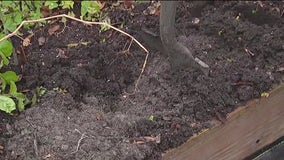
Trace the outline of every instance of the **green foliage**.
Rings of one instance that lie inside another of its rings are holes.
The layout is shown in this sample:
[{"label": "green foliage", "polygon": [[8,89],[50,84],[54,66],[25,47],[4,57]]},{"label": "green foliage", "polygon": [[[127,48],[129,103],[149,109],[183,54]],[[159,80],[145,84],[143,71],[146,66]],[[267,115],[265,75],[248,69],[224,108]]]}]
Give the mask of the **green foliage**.
[{"label": "green foliage", "polygon": [[[23,93],[19,93],[17,90],[16,82],[20,79],[19,78],[15,72],[11,71],[1,72],[2,67],[9,64],[9,60],[8,57],[10,57],[13,51],[13,46],[11,42],[7,40],[5,40],[0,42],[0,53],[1,57],[0,66],[0,78],[1,82],[0,97],[0,110],[4,111],[10,114],[12,111],[16,109],[16,104],[14,100],[14,99],[17,100],[17,106],[19,111],[25,110],[24,109],[24,107],[29,101]],[[4,34],[0,34],[0,38],[2,38]],[[9,91],[6,90],[7,86],[9,86]]]},{"label": "green foliage", "polygon": [[[100,21],[104,22],[108,24],[111,24],[110,19],[105,15],[101,12],[101,10],[102,4],[98,1],[82,1],[81,4],[81,14],[80,18],[85,20],[92,21]],[[101,27],[100,31],[102,32],[110,29],[110,27],[106,25],[101,25]]]},{"label": "green foliage", "polygon": [[16,105],[12,98],[5,96],[0,95],[0,110],[7,112],[5,113],[10,113],[14,110],[16,109]]},{"label": "green foliage", "polygon": [[58,1],[45,1],[44,5],[45,3],[45,6],[49,6],[47,7],[52,10],[53,9],[58,8],[59,4],[58,6]]},{"label": "green foliage", "polygon": [[47,90],[47,89],[41,86],[40,87],[36,87],[36,92],[33,96],[31,102],[31,106],[33,106],[37,103],[40,98],[46,94]]},{"label": "green foliage", "polygon": [[63,9],[73,9],[74,1],[62,1],[60,5],[62,8]]},{"label": "green foliage", "polygon": [[96,14],[100,13],[100,6],[98,2],[96,1],[82,1],[81,4],[81,19],[83,19],[83,17],[87,19],[88,20],[92,20],[92,16],[94,15],[98,15]]},{"label": "green foliage", "polygon": [[[72,11],[74,5],[74,1],[52,0],[53,1],[48,0],[44,1],[0,1],[0,26],[4,29],[1,33],[13,32],[17,27],[23,20],[31,20],[38,19],[43,17],[42,8],[47,7],[51,11],[55,9],[65,9],[69,10],[68,15],[73,16],[75,15]],[[104,21],[110,24],[110,20],[101,12],[102,4],[98,1],[91,1],[85,0],[81,2],[81,14],[80,18],[85,20],[94,21]],[[35,25],[33,24],[25,24],[24,27],[28,29]],[[105,26],[102,26],[101,31],[109,30],[109,28]],[[42,26],[44,23],[43,21],[42,23],[37,23]]]},{"label": "green foliage", "polygon": [[[0,42],[0,56],[2,60],[1,59],[0,66],[0,70],[3,65],[4,63],[4,65],[8,65],[9,63],[8,57],[11,56],[13,50],[13,46],[12,43],[7,40],[3,40],[5,41]],[[0,33],[0,38],[4,37],[4,35]]]},{"label": "green foliage", "polygon": [[[0,1],[0,38],[4,37],[4,34],[15,31],[17,27],[21,24],[23,20],[31,20],[38,19],[44,17],[44,13],[43,10],[49,10],[46,12],[50,13],[54,10],[61,9],[67,10],[69,16],[74,16],[74,13],[72,11],[74,5],[74,1],[52,0],[46,0],[44,1]],[[20,111],[24,110],[26,104],[30,103],[34,104],[38,98],[45,94],[46,90],[42,88],[37,88],[36,98],[35,96],[32,101],[31,103],[24,94],[19,92],[18,91],[16,83],[19,79],[18,75],[14,72],[9,70],[4,72],[2,70],[3,67],[9,65],[9,58],[13,52],[13,47],[12,43],[8,40],[4,40],[0,42],[0,110],[4,111],[10,114],[13,111],[17,109]],[[110,25],[110,19],[106,15],[101,12],[102,4],[98,1],[90,1],[86,0],[81,2],[81,19],[92,21],[102,21]],[[107,31],[110,27],[106,25],[101,25],[101,31]],[[34,26],[34,24],[25,24],[24,27],[28,29]],[[45,23],[43,22],[35,24],[43,25]],[[63,19],[64,24],[66,20]]]},{"label": "green foliage", "polygon": [[[0,20],[3,26],[3,33],[12,32],[16,29],[19,24],[24,20],[31,19],[36,19],[41,18],[42,15],[40,10],[43,5],[42,2],[38,1],[2,1],[0,4]],[[31,24],[27,24],[23,27],[27,28],[31,27]]]}]

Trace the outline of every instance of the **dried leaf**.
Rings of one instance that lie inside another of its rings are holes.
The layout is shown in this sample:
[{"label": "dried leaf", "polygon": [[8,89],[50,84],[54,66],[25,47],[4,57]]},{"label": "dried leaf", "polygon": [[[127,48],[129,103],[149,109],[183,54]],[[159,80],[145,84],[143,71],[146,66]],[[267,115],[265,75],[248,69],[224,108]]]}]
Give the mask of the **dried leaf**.
[{"label": "dried leaf", "polygon": [[133,7],[134,5],[133,6],[134,2],[133,0],[124,0],[123,3],[125,8],[128,9]]},{"label": "dried leaf", "polygon": [[31,34],[24,39],[22,44],[23,44],[24,47],[29,46],[31,44],[30,41],[31,38],[34,34],[33,33]]},{"label": "dried leaf", "polygon": [[160,13],[160,7],[161,3],[159,2],[155,2],[150,5],[152,6],[150,6],[145,10],[142,12],[146,15],[159,15]]},{"label": "dried leaf", "polygon": [[161,139],[161,136],[159,135],[154,137],[150,136],[146,136],[143,138],[147,141],[145,142],[153,142],[160,143]]},{"label": "dried leaf", "polygon": [[69,48],[73,48],[79,46],[79,44],[77,43],[69,43],[71,44],[67,44],[68,49]]},{"label": "dried leaf", "polygon": [[53,35],[56,31],[60,29],[60,25],[56,25],[48,29],[48,31],[49,35]]},{"label": "dried leaf", "polygon": [[100,9],[103,9],[106,3],[106,2],[97,1],[98,5],[99,5]]},{"label": "dried leaf", "polygon": [[49,16],[52,12],[47,6],[46,6],[42,6],[40,9],[40,11],[44,18],[45,17]]},{"label": "dried leaf", "polygon": [[269,93],[265,92],[263,92],[262,94],[261,92],[261,97],[267,97],[265,98],[269,97]]},{"label": "dried leaf", "polygon": [[29,46],[31,43],[30,44],[30,39],[28,37],[24,39],[22,45],[25,47]]}]

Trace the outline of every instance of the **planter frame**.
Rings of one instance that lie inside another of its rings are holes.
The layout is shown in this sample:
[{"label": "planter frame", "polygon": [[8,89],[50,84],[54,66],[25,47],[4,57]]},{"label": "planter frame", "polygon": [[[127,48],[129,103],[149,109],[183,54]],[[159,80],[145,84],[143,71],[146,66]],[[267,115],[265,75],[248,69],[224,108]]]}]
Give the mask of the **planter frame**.
[{"label": "planter frame", "polygon": [[225,123],[215,127],[195,137],[190,138],[189,140],[180,146],[167,152],[163,156],[163,160],[240,160],[245,159],[259,150],[269,145],[278,139],[284,136],[284,83],[269,93],[269,97],[262,97],[262,98],[250,101],[245,107],[240,107],[227,116],[227,119]]}]

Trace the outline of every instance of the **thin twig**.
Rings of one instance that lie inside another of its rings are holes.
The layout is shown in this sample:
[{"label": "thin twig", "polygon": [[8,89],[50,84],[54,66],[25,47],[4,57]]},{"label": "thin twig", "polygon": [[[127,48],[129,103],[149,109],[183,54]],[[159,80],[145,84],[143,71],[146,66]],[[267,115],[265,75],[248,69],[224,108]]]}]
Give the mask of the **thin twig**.
[{"label": "thin twig", "polygon": [[[94,22],[82,20],[65,14],[59,14],[61,15],[49,16],[51,17],[42,18],[34,20],[30,20],[22,21],[20,25],[11,33],[7,35],[0,39],[0,42],[11,37],[15,35],[17,36],[17,33],[21,28],[24,24],[29,23],[35,23],[49,20],[57,18],[63,18],[63,17],[76,21],[89,25],[104,25],[121,33],[131,38],[131,44],[133,40],[135,42],[146,52],[146,56],[139,76],[136,82],[135,86],[134,93],[137,91],[137,87],[143,73],[145,69],[147,63],[149,52],[140,42],[131,35],[109,24],[104,22]],[[131,46],[130,44],[129,48]]]},{"label": "thin twig", "polygon": [[136,93],[136,92],[138,89],[138,85],[140,78],[141,80],[142,74],[143,74],[147,64],[149,54],[146,55],[142,68],[142,69],[138,78],[135,85],[134,93],[132,94]]}]

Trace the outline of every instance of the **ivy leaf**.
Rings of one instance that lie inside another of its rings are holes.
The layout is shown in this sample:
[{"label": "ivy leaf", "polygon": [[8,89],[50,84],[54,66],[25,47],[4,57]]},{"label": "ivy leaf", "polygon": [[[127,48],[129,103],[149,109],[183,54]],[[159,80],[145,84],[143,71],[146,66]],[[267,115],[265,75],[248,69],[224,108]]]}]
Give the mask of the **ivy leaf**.
[{"label": "ivy leaf", "polygon": [[5,112],[10,114],[12,111],[16,109],[16,105],[12,98],[5,96],[0,95],[0,110],[5,111]]}]

